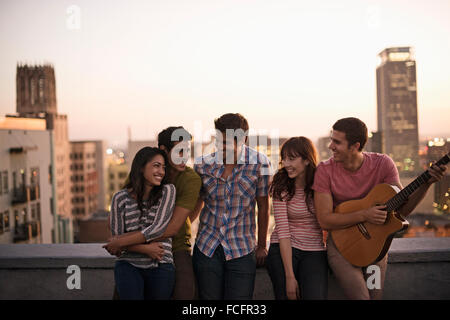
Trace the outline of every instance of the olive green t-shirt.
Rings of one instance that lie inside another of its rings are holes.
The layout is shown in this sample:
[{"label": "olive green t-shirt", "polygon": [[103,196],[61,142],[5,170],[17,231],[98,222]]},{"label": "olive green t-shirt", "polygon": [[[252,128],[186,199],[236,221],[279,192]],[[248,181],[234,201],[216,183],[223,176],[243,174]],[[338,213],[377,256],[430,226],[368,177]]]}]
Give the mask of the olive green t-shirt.
[{"label": "olive green t-shirt", "polygon": [[[198,199],[201,186],[201,177],[191,168],[186,166],[186,169],[178,175],[173,183],[174,183],[176,190],[175,208],[177,206],[193,211],[196,205]],[[191,234],[191,224],[189,216],[179,231],[172,239],[172,251],[175,252],[179,250],[186,250],[190,251],[191,246],[190,242]]]}]

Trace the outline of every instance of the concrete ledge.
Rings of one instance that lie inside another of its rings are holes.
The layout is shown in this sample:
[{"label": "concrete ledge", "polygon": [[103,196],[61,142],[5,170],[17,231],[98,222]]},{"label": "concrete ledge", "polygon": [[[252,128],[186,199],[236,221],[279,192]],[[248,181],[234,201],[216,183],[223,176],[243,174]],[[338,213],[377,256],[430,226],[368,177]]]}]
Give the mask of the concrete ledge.
[{"label": "concrete ledge", "polygon": [[76,264],[81,268],[95,269],[98,268],[114,268],[115,258],[109,254],[102,247],[103,244],[97,243],[92,244],[22,244],[0,245],[0,269],[51,269],[66,268],[70,265]]},{"label": "concrete ledge", "polygon": [[[0,245],[0,299],[112,299],[114,280],[113,270],[115,258],[111,256],[102,248],[102,244],[36,244],[24,245],[20,244]],[[450,238],[410,238],[406,239],[394,239],[389,254],[388,260],[389,264],[386,276],[384,295],[384,299],[450,299]],[[269,277],[264,267],[257,270],[254,298],[260,300],[273,299],[272,285]],[[81,270],[81,289],[68,290],[66,283],[71,274],[66,273],[69,265],[78,265]],[[329,299],[344,299],[343,295],[333,276],[329,277]]]},{"label": "concrete ledge", "polygon": [[388,258],[390,263],[435,262],[450,262],[450,238],[406,238],[394,239],[390,249]]}]

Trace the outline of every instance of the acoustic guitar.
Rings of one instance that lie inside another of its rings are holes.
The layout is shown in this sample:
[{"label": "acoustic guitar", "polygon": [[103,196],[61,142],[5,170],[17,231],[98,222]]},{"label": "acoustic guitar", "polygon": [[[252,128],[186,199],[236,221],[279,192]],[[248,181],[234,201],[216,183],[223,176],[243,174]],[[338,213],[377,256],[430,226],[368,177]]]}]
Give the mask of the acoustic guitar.
[{"label": "acoustic guitar", "polygon": [[[367,222],[362,223],[343,229],[332,230],[331,235],[336,247],[343,257],[353,265],[359,267],[365,267],[379,261],[385,256],[396,233],[407,229],[409,225],[408,221],[396,212],[408,199],[411,194],[430,179],[431,175],[426,171],[418,177],[401,191],[396,186],[392,186],[388,184],[380,184],[375,186],[363,199],[346,201],[342,203],[335,208],[335,214],[344,214],[370,208],[376,205],[386,205],[387,209],[387,217],[384,224],[374,224]],[[450,152],[436,162],[436,165],[446,165],[450,160]]]}]

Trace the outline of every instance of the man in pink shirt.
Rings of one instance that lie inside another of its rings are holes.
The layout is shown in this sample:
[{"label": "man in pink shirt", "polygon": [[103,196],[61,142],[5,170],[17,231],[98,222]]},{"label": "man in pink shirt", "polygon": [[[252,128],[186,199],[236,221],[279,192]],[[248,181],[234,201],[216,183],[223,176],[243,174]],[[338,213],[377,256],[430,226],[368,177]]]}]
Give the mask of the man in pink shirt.
[{"label": "man in pink shirt", "polygon": [[[317,168],[313,188],[315,192],[314,199],[317,218],[322,229],[329,230],[346,228],[359,223],[367,222],[375,224],[384,224],[387,215],[386,206],[382,205],[346,214],[333,214],[334,208],[341,203],[345,201],[364,198],[375,185],[382,183],[387,183],[402,189],[397,168],[391,158],[383,154],[362,152],[363,148],[367,140],[367,127],[362,121],[356,118],[345,118],[337,121],[333,126],[329,148],[333,153],[333,157],[326,161],[321,162]],[[366,283],[366,268],[359,268],[352,265],[339,253],[330,237],[328,237],[327,246],[328,262],[344,292],[349,299],[381,299],[383,285],[387,264],[387,255],[376,264],[380,269],[380,280],[381,288],[369,290]],[[411,195],[405,205],[398,212],[404,217],[411,213],[418,204],[424,197],[431,184],[442,179],[447,167],[433,165],[429,170],[431,178]]]}]

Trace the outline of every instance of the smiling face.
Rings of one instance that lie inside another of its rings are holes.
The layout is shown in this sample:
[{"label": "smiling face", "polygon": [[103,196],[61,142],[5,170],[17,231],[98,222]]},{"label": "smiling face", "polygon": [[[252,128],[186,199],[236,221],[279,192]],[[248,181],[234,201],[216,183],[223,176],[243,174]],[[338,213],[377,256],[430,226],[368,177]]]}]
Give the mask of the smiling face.
[{"label": "smiling face", "polygon": [[301,156],[297,156],[287,155],[283,157],[282,161],[282,165],[284,169],[285,169],[287,173],[289,178],[294,179],[295,179],[299,178],[304,179],[305,171],[306,166],[309,164],[309,160],[304,160]]},{"label": "smiling face", "polygon": [[159,155],[155,155],[149,162],[148,161],[144,168],[143,173],[145,179],[145,183],[149,186],[157,186],[161,185],[161,183],[165,175],[165,162],[163,156]]},{"label": "smiling face", "polygon": [[348,141],[344,132],[333,130],[331,136],[331,142],[329,148],[333,154],[333,159],[338,162],[345,162],[349,160],[353,154],[358,152],[359,144],[358,142],[349,147]]}]

